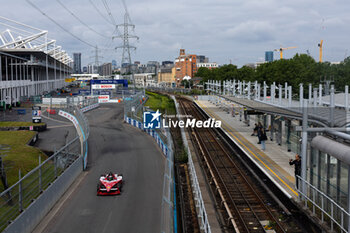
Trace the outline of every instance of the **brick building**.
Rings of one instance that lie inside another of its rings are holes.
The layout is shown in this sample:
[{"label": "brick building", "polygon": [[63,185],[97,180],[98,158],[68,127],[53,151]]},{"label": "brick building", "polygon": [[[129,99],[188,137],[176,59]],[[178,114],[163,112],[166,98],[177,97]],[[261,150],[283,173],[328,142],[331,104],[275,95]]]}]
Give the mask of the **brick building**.
[{"label": "brick building", "polygon": [[181,82],[185,76],[189,76],[192,78],[197,71],[197,67],[196,62],[197,64],[197,59],[196,55],[186,55],[184,49],[180,49],[180,53],[179,57],[175,59],[175,77],[177,86],[181,86]]}]

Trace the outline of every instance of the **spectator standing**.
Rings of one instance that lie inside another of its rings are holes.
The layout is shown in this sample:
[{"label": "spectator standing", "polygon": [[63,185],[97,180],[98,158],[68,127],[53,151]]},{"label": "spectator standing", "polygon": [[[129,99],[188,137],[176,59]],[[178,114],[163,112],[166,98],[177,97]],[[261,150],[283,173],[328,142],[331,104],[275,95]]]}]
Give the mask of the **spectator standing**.
[{"label": "spectator standing", "polygon": [[262,126],[260,122],[259,121],[257,131],[258,141],[259,139],[258,144],[261,144],[261,135],[263,127]]},{"label": "spectator standing", "polygon": [[265,131],[262,127],[260,130],[261,132],[260,134],[261,136],[260,135],[261,147],[264,152],[266,148],[265,141],[267,140],[267,136]]},{"label": "spectator standing", "polygon": [[301,159],[300,155],[296,154],[295,156],[295,160],[291,159],[290,159],[289,163],[291,167],[293,164],[295,168],[295,172],[296,186],[298,190],[299,188],[299,181],[297,177],[297,176],[301,176]]}]

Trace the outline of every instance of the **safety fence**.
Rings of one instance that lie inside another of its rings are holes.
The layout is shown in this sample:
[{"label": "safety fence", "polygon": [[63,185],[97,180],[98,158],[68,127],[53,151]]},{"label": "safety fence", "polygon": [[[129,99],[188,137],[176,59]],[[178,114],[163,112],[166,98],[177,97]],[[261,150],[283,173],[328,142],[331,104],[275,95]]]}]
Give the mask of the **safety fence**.
[{"label": "safety fence", "polygon": [[38,166],[22,177],[22,173],[19,169],[19,180],[9,188],[0,194],[0,231],[4,230],[9,224],[41,195],[62,173],[71,166],[72,163],[79,157],[81,153],[80,149],[81,149],[78,136],[66,145],[57,151],[51,156],[42,162],[40,155],[38,161]]},{"label": "safety fence", "polygon": [[80,139],[81,147],[81,155],[83,156],[84,170],[87,168],[88,154],[88,139],[90,131],[90,128],[88,120],[82,111],[76,106],[72,105],[68,105],[67,107],[59,111],[59,114],[64,117],[72,121],[76,128]]},{"label": "safety fence", "polygon": [[[328,226],[330,226],[332,232],[343,232],[347,233],[350,229],[350,213],[348,212],[331,198],[323,192],[316,187],[311,184],[307,181],[299,176],[297,176],[298,181],[299,185],[298,190],[300,200],[304,202],[305,207],[310,209],[315,217],[316,215],[320,219],[322,223],[327,223]],[[305,191],[306,192],[302,192],[303,186]]]},{"label": "safety fence", "polygon": [[135,119],[142,122],[143,117],[143,113],[144,103],[147,101],[148,97],[146,96],[144,91],[140,91],[124,99],[124,114],[128,117]]},{"label": "safety fence", "polygon": [[[85,101],[78,105],[68,101],[59,110],[60,115],[72,121],[76,128],[78,136],[66,145],[57,151],[43,162],[41,162],[41,157],[39,157],[38,166],[22,177],[21,171],[19,171],[19,181],[0,194],[0,231],[4,230],[7,226],[15,220],[18,215],[23,214],[29,206],[34,204],[38,198],[45,193],[47,188],[48,188],[55,182],[60,179],[61,176],[78,158],[81,159],[83,169],[86,169],[88,158],[88,139],[90,130],[88,120],[82,111],[87,111],[97,106],[96,100]],[[60,184],[60,187],[66,187],[68,183]],[[75,174],[79,166],[76,165]],[[59,188],[60,191],[65,190],[64,188]],[[82,110],[79,107],[84,106]],[[89,109],[86,109],[90,106],[93,106]],[[49,202],[53,205],[55,203]]]}]

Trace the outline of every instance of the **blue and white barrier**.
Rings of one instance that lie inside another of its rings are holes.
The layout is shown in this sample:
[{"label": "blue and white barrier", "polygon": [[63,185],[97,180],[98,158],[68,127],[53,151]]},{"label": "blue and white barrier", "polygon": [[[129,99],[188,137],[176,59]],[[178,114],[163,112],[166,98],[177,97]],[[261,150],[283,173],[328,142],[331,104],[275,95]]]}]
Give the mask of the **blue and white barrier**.
[{"label": "blue and white barrier", "polygon": [[81,108],[81,110],[83,113],[99,107],[99,103],[97,103]]},{"label": "blue and white barrier", "polygon": [[124,116],[124,121],[129,124],[142,130],[154,138],[160,148],[165,156],[165,157],[169,158],[170,154],[170,152],[166,143],[164,143],[158,133],[153,129],[146,129],[144,128],[142,123],[134,119]]}]

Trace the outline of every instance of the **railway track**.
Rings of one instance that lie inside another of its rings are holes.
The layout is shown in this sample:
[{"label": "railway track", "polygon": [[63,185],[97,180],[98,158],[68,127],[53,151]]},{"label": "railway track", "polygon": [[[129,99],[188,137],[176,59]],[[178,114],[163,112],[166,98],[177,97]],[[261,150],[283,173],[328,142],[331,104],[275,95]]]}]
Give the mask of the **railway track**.
[{"label": "railway track", "polygon": [[[248,169],[242,166],[238,161],[233,159],[232,154],[225,144],[214,130],[209,128],[191,128],[191,135],[194,142],[195,140],[207,168],[207,176],[216,189],[215,191],[220,199],[216,201],[225,209],[227,221],[227,225],[237,233],[250,232],[266,232],[271,229],[271,232],[286,232],[279,219],[279,212],[269,204],[272,200],[267,200],[261,194],[263,192],[256,184],[249,175]],[[190,115],[198,120],[206,120],[206,117],[197,108],[192,101],[178,97],[178,101],[185,115]]]}]

